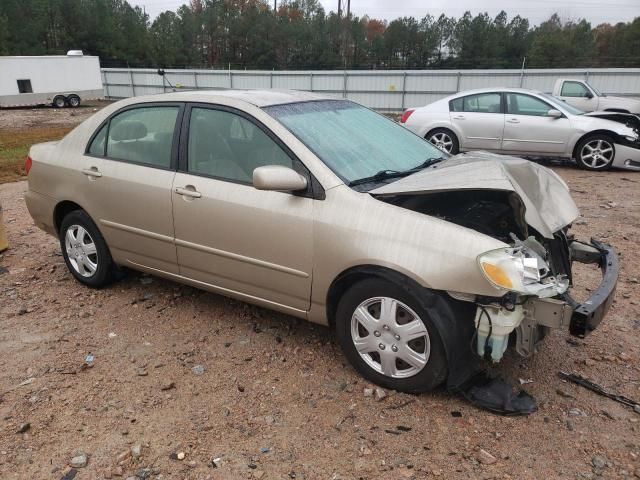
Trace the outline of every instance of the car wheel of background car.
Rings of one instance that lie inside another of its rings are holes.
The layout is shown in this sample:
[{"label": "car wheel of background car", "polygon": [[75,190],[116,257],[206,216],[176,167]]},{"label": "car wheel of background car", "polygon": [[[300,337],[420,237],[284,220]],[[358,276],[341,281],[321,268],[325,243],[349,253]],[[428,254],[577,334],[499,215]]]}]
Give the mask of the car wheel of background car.
[{"label": "car wheel of background car", "polygon": [[113,278],[113,264],[109,250],[101,234],[89,216],[83,210],[75,210],[66,215],[62,221],[59,231],[59,238],[64,259],[70,271],[79,282],[91,287],[98,288],[108,284]]},{"label": "car wheel of background car", "polygon": [[459,143],[455,134],[450,130],[442,128],[438,128],[429,132],[426,136],[426,139],[435,146],[441,150],[454,155],[459,152]]},{"label": "car wheel of background car", "polygon": [[56,108],[63,108],[66,106],[67,102],[67,98],[61,95],[57,95],[53,100],[52,105]]},{"label": "car wheel of background car", "polygon": [[578,166],[585,169],[592,170],[604,170],[610,168],[615,156],[615,149],[613,139],[605,135],[598,134],[584,139],[579,143],[576,149],[576,159]]},{"label": "car wheel of background car", "polygon": [[80,106],[81,102],[80,97],[76,95],[70,95],[67,99],[68,105],[73,108],[76,108]]},{"label": "car wheel of background car", "polygon": [[357,371],[367,379],[386,388],[413,393],[431,390],[446,380],[447,364],[444,348],[439,334],[417,296],[407,289],[387,280],[372,278],[356,283],[340,299],[336,314],[336,330],[343,352]]}]

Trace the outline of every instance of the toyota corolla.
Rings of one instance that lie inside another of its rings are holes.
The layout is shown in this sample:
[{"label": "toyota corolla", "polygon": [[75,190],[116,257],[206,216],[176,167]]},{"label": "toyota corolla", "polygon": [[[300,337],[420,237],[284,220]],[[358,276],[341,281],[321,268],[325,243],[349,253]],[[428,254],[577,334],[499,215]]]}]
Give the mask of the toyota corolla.
[{"label": "toyota corolla", "polygon": [[[232,91],[182,92],[123,100],[106,107],[58,141],[32,146],[27,161],[28,181],[27,206],[37,226],[58,237],[64,259],[72,275],[83,285],[98,288],[109,284],[123,267],[152,274],[333,327],[346,357],[363,376],[379,385],[405,392],[427,391],[445,382],[452,388],[463,383],[484,360],[498,362],[510,344],[523,356],[530,355],[551,327],[582,337],[598,326],[612,301],[618,274],[617,256],[610,245],[575,239],[568,229],[579,213],[563,180],[551,170],[524,160],[485,153],[450,156],[407,129],[356,103],[298,92]],[[572,262],[597,264],[602,272],[601,284],[583,304],[569,296],[573,283]]]}]

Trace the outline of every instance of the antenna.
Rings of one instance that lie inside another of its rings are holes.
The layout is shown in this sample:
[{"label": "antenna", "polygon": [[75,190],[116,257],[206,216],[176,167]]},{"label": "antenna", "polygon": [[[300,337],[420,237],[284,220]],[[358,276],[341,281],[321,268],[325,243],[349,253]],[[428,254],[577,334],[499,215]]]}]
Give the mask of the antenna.
[{"label": "antenna", "polygon": [[342,6],[341,0],[338,0],[338,17],[340,18],[342,15],[342,9],[341,4]]}]

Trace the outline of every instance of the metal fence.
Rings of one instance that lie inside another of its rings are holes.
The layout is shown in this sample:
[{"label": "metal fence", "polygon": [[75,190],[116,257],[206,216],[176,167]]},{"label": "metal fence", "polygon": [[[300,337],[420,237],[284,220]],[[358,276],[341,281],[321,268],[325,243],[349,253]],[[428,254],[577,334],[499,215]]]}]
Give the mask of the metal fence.
[{"label": "metal fence", "polygon": [[551,92],[556,79],[565,77],[585,79],[603,93],[621,96],[640,96],[640,68],[618,69],[462,70],[435,70],[301,71],[194,70],[165,70],[165,79],[153,69],[129,69],[103,68],[102,72],[105,96],[114,99],[173,91],[173,87],[180,90],[233,88],[246,89],[292,89],[310,91],[352,100],[381,111],[398,112],[408,107],[428,104],[450,94],[471,89],[489,87],[518,87]]}]

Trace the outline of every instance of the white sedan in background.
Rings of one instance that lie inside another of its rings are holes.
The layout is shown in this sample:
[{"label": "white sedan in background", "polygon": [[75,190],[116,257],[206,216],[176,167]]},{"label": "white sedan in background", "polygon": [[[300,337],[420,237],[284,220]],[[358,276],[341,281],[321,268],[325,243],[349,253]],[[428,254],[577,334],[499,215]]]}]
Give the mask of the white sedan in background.
[{"label": "white sedan in background", "polygon": [[580,167],[591,170],[603,170],[613,167],[640,170],[640,130],[624,120],[617,121],[599,117],[602,112],[585,113],[547,94],[530,90],[511,88],[499,88],[465,91],[445,98],[423,107],[407,109],[399,121],[406,127],[447,153],[456,154],[462,151],[481,150],[519,156],[541,156],[574,158]]}]

